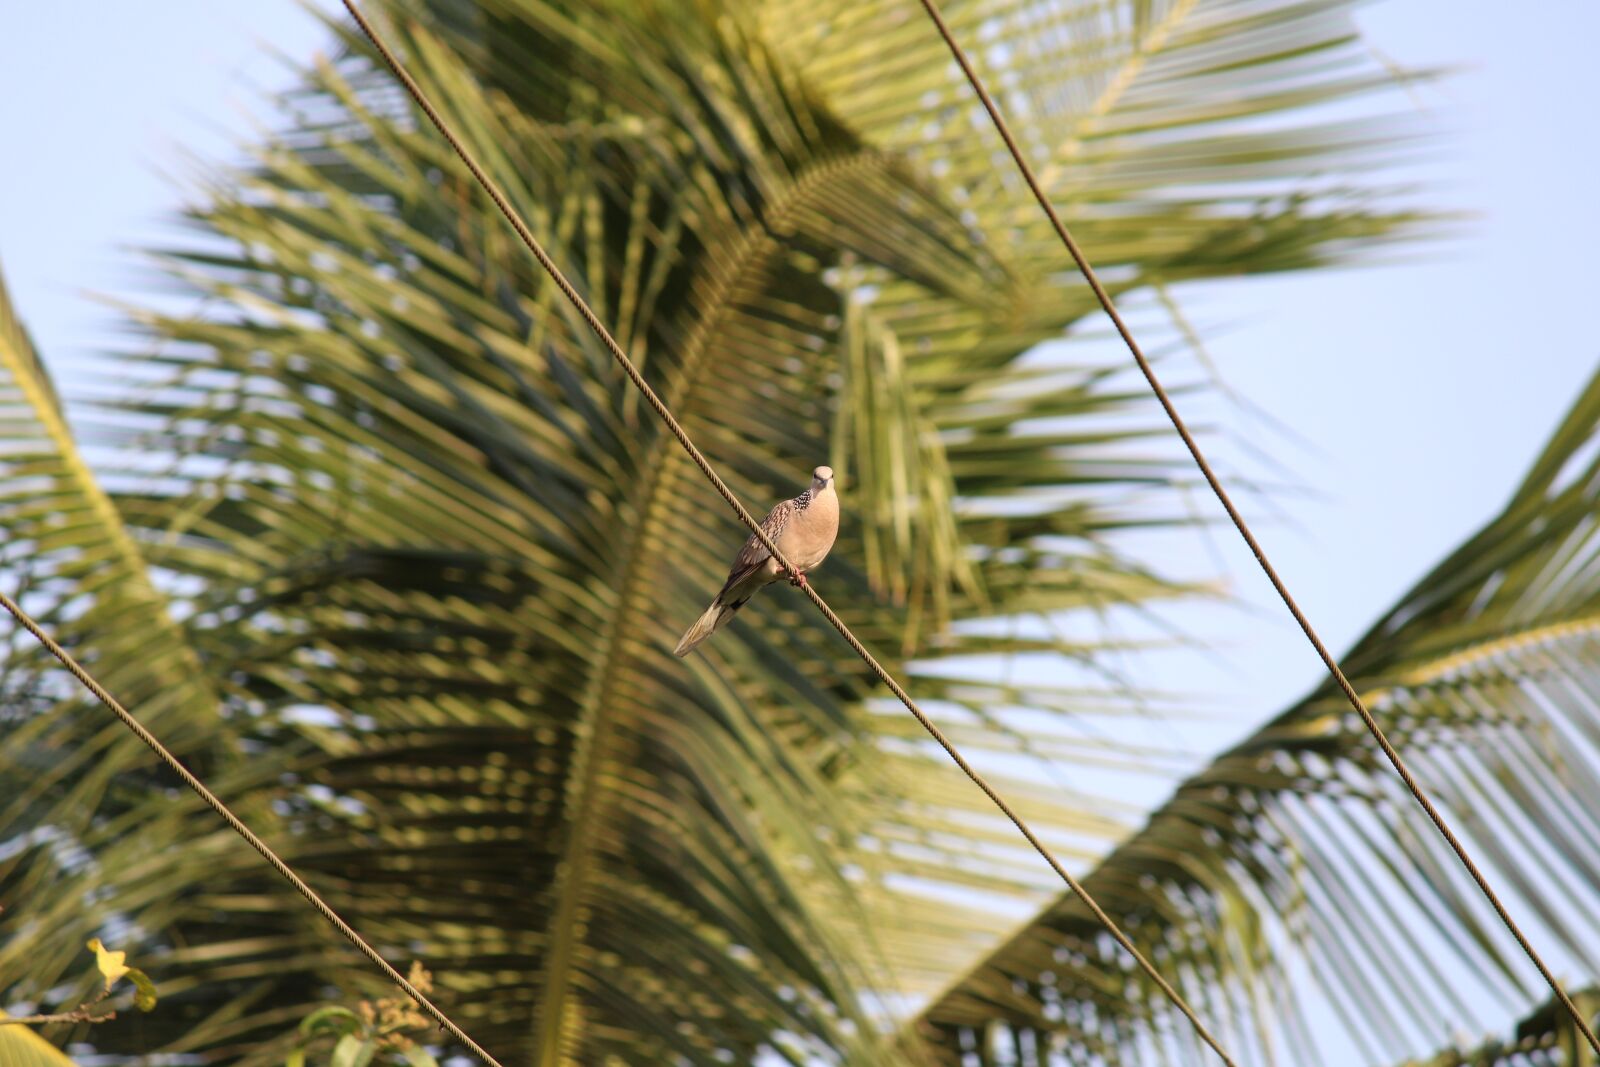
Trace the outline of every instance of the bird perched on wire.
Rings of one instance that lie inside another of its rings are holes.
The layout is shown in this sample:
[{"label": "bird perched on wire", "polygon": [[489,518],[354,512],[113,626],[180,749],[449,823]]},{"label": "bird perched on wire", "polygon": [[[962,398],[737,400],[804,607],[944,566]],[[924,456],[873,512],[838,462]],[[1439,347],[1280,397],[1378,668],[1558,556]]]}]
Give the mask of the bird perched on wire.
[{"label": "bird perched on wire", "polygon": [[[821,465],[814,470],[810,487],[797,497],[777,504],[759,526],[799,573],[790,584],[805,586],[805,573],[820,565],[834,544],[838,532],[839,511],[832,469]],[[738,553],[725,584],[704,614],[688,629],[674,649],[676,655],[683,657],[715,633],[761,588],[781,578],[785,572],[759,538],[752,534]]]}]

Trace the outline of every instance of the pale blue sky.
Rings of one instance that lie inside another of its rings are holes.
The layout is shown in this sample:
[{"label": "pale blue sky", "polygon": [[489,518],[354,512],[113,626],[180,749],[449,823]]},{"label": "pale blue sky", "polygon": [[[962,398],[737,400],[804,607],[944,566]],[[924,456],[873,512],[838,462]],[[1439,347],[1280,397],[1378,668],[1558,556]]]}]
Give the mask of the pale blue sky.
[{"label": "pale blue sky", "polygon": [[[1314,454],[1267,435],[1270,448],[1325,498],[1284,497],[1279,504],[1300,529],[1270,524],[1259,530],[1269,552],[1331,648],[1340,652],[1417,577],[1499,506],[1600,356],[1600,337],[1591,322],[1597,291],[1593,256],[1600,243],[1600,164],[1594,110],[1599,98],[1600,5],[1588,0],[1548,0],[1524,17],[1497,3],[1383,0],[1361,10],[1360,21],[1374,46],[1399,63],[1468,65],[1446,84],[1420,88],[1416,101],[1447,134],[1441,159],[1425,171],[1439,186],[1429,199],[1480,214],[1462,238],[1406,265],[1206,286],[1184,295],[1185,308],[1202,324],[1228,324],[1209,345],[1228,382],[1314,443]],[[71,394],[77,358],[110,340],[114,318],[84,292],[139,295],[129,248],[160,239],[180,196],[169,175],[188,172],[180,154],[225,162],[259,107],[260,90],[284,87],[288,77],[263,46],[303,59],[324,43],[323,31],[293,0],[162,0],[150,4],[82,3],[11,5],[0,38],[0,122],[8,147],[0,209],[0,264],[38,343]],[[1152,684],[1204,692],[1231,713],[1216,741],[1243,731],[1302,694],[1319,679],[1320,666],[1230,530],[1212,537],[1254,614],[1190,607],[1171,613],[1187,630],[1222,642],[1224,670],[1200,656],[1169,656],[1148,664]],[[1144,546],[1192,575],[1214,569],[1210,550],[1191,532],[1148,539]],[[1212,447],[1225,464],[1245,463],[1236,445],[1222,439]],[[1237,432],[1263,435],[1264,427],[1243,421]],[[1247,501],[1250,516],[1265,519],[1265,509]]]},{"label": "pale blue sky", "polygon": [[[1366,5],[1358,20],[1371,43],[1389,58],[1410,67],[1465,66],[1447,81],[1417,88],[1414,99],[1426,122],[1444,131],[1439,159],[1415,173],[1433,184],[1426,201],[1476,214],[1457,239],[1410,264],[1211,284],[1184,302],[1195,318],[1228,326],[1208,347],[1229,384],[1294,428],[1316,451],[1308,452],[1244,418],[1233,426],[1269,449],[1323,498],[1284,497],[1276,503],[1298,528],[1272,524],[1266,508],[1243,502],[1272,561],[1330,648],[1338,655],[1440,558],[1499,509],[1583,383],[1600,363],[1600,332],[1593,324],[1598,278],[1592,252],[1600,238],[1600,159],[1594,115],[1600,80],[1591,49],[1600,36],[1600,3],[1572,0],[1541,4],[1541,17],[1512,17],[1502,5],[1391,0]],[[1231,527],[1214,534],[1240,596],[1265,610],[1247,615],[1191,607],[1169,613],[1191,631],[1226,643],[1226,672],[1211,668],[1201,656],[1163,661],[1168,684],[1200,684],[1210,693],[1235,695],[1241,730],[1280,709],[1321,681],[1323,668]],[[1194,574],[1213,566],[1208,550],[1189,535],[1151,539],[1163,552],[1195,554]],[[1224,439],[1206,446],[1224,461],[1261,470]]]}]

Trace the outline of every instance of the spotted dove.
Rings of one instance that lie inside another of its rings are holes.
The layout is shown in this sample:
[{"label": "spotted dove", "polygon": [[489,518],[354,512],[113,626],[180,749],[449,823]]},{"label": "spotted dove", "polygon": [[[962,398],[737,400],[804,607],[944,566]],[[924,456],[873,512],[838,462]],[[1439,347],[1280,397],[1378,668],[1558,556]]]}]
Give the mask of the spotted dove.
[{"label": "spotted dove", "polygon": [[[797,497],[777,504],[761,523],[761,528],[800,574],[793,584],[804,585],[804,574],[822,564],[837,536],[839,511],[832,469],[821,465],[814,470],[810,487]],[[674,650],[679,657],[685,656],[721,628],[761,588],[781,578],[784,572],[765,545],[753,533],[738,553],[725,584],[704,614],[686,631]]]}]

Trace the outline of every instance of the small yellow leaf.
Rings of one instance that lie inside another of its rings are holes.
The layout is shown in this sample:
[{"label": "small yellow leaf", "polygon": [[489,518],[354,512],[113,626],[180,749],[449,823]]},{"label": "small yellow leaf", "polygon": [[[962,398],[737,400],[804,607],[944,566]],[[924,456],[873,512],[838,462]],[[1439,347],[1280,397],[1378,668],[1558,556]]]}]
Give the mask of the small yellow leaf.
[{"label": "small yellow leaf", "polygon": [[97,937],[87,942],[87,947],[96,954],[97,968],[105,979],[105,988],[109,992],[116,981],[127,974],[130,968],[125,965],[126,953],[121,951],[114,952],[107,950]]}]

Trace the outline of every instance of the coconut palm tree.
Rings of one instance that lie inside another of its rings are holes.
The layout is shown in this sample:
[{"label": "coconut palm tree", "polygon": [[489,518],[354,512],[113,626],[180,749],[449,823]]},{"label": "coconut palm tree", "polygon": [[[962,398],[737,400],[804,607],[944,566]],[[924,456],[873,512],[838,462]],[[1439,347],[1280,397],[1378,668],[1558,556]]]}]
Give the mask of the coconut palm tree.
[{"label": "coconut palm tree", "polygon": [[[996,1009],[994,949],[1019,910],[1047,904],[1052,886],[975,792],[908,724],[821,619],[784,591],[766,595],[692,659],[672,657],[672,642],[717,585],[740,530],[359,41],[334,22],[341,49],[286,100],[286,129],[254,146],[254,164],[197,189],[189,237],[159,252],[163,280],[196,302],[189,315],[132,310],[139,341],[104,364],[126,398],[80,416],[85,453],[13,309],[0,299],[3,572],[65,644],[385,952],[427,960],[448,1011],[510,1063],[939,1062],[997,1017],[1118,1055],[1156,1039],[1163,1010],[1121,972],[1103,970],[1066,1028]],[[818,461],[836,468],[849,515],[819,584],[843,617],[982,756],[1149,763],[1150,754],[1100,737],[1023,735],[1007,723],[1015,708],[1067,725],[1135,706],[1118,689],[1016,684],[995,668],[996,656],[1095,666],[1108,643],[1071,638],[1039,620],[1196,592],[1126,559],[1116,539],[1125,526],[1182,520],[1181,481],[1156,408],[1099,359],[1057,341],[1094,308],[1006,169],[934,34],[903,3],[398,1],[373,4],[417,73],[733,488],[752,505],[792,495]],[[1429,221],[1378,196],[1374,173],[1407,149],[1403,137],[1310,110],[1391,85],[1362,52],[1342,0],[1200,0],[1033,3],[950,4],[1078,233],[1118,292],[1339,262]],[[304,1013],[332,995],[382,987],[298,898],[18,636],[5,656],[0,888],[9,907],[0,978],[8,1002],[39,1000],[74,972],[87,936],[133,947],[162,985],[162,1007],[136,1026],[94,1032],[103,1053],[171,1052],[264,1063]],[[1234,907],[1211,941],[1141,926],[1210,1012],[1241,1012],[1286,950],[1269,926],[1298,916],[1290,899]],[[1039,786],[998,769],[999,784],[1082,866],[1128,837],[1136,813],[1110,797]]]}]

